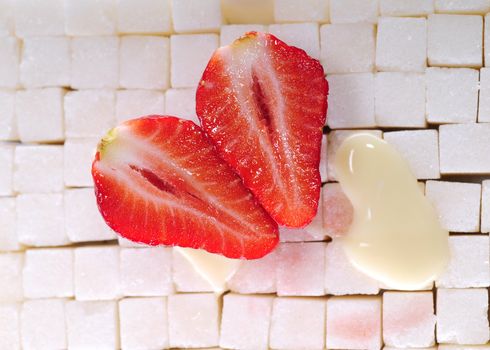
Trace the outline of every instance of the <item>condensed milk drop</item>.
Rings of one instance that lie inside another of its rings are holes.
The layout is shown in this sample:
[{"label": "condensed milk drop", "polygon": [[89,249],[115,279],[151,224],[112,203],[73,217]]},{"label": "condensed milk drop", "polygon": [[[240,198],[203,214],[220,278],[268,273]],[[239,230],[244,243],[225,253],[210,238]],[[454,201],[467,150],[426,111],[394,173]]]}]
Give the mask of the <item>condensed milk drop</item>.
[{"label": "condensed milk drop", "polygon": [[368,275],[382,282],[391,289],[416,290],[425,287],[436,278],[445,268],[449,260],[448,232],[441,227],[435,209],[419,189],[418,184],[407,163],[393,147],[383,140],[368,134],[357,134],[346,139],[338,149],[335,160],[335,169],[338,181],[354,207],[354,218],[348,234],[340,238],[347,255],[354,266]]}]

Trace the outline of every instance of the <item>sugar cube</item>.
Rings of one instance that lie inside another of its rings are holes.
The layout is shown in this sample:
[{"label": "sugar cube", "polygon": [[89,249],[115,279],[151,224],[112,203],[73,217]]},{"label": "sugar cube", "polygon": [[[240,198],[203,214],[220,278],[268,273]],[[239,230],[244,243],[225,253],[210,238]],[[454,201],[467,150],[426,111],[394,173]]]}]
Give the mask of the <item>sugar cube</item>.
[{"label": "sugar cube", "polygon": [[36,192],[34,193],[49,192],[60,192],[63,188],[63,146],[53,145],[34,145],[30,146],[24,145],[15,147],[14,166],[14,188],[16,192],[25,193]]},{"label": "sugar cube", "polygon": [[376,23],[378,15],[378,0],[330,0],[330,19],[332,23],[352,23],[363,22]]},{"label": "sugar cube", "polygon": [[481,188],[481,184],[473,183],[452,182],[442,181],[426,181],[426,195],[437,211],[441,225],[450,232],[479,232]]},{"label": "sugar cube", "polygon": [[2,283],[2,287],[0,290],[0,302],[13,301],[22,301],[23,297],[22,272],[24,257],[22,253],[8,253],[6,254],[0,254],[0,274]]},{"label": "sugar cube", "polygon": [[414,176],[418,179],[436,179],[440,178],[439,165],[439,158],[438,135],[437,130],[416,130],[412,131],[384,132],[384,140],[386,141],[398,151],[408,164]]},{"label": "sugar cube", "polygon": [[0,90],[0,140],[13,141],[18,139],[17,127],[16,123],[15,114],[15,92],[8,90]]},{"label": "sugar cube", "polygon": [[20,80],[23,86],[28,88],[57,86],[66,86],[70,85],[70,68],[71,64],[70,49],[70,37],[31,37],[23,39],[22,59],[20,65]]},{"label": "sugar cube", "polygon": [[222,23],[221,2],[220,0],[209,0],[205,1],[197,0],[172,0],[172,16],[174,28],[176,32],[181,33],[210,32],[218,32]]},{"label": "sugar cube", "polygon": [[0,37],[0,87],[5,88],[15,88],[18,86],[19,78],[19,64],[20,48],[20,44],[19,40],[13,37]]},{"label": "sugar cube", "polygon": [[46,249],[27,250],[25,254],[25,263],[22,275],[23,279],[24,297],[29,298],[73,297],[73,249],[62,248],[56,249],[50,248]]},{"label": "sugar cube", "polygon": [[327,74],[334,73],[349,73],[372,72],[374,68],[375,58],[375,28],[373,24],[363,23],[355,23],[351,24],[326,24],[320,27],[321,46],[321,61]]},{"label": "sugar cube", "polygon": [[82,1],[74,0],[65,0],[65,30],[67,35],[73,36],[96,35],[110,35],[115,33],[116,21],[116,0],[86,0]]},{"label": "sugar cube", "polygon": [[436,281],[436,286],[444,288],[461,288],[490,287],[490,242],[488,236],[480,236],[463,235],[459,236],[449,236],[450,260],[443,274],[440,275]]},{"label": "sugar cube", "polygon": [[214,51],[219,47],[219,37],[214,34],[197,34],[195,35],[172,35],[170,40],[171,46],[171,86],[174,88],[183,88],[187,87],[194,88],[196,87],[209,60]]},{"label": "sugar cube", "polygon": [[33,300],[25,301],[21,310],[21,332],[23,349],[29,350],[30,349],[62,349],[67,348],[65,316],[65,301],[61,299],[46,299],[44,300]]},{"label": "sugar cube", "polygon": [[402,127],[411,128],[420,127],[422,128],[426,126],[425,114],[426,100],[425,74],[417,73],[387,72],[380,72],[375,75],[375,116],[377,125],[384,127]]},{"label": "sugar cube", "polygon": [[0,199],[0,221],[2,224],[0,227],[0,251],[14,251],[19,250],[23,247],[19,243],[17,234],[16,225],[16,201],[15,197],[5,197]]},{"label": "sugar cube", "polygon": [[439,343],[471,344],[485,344],[489,339],[488,302],[488,291],[485,289],[447,289],[439,288],[437,291],[437,325],[436,329],[437,339]]},{"label": "sugar cube", "polygon": [[490,68],[481,68],[480,71],[479,97],[478,118],[478,122],[490,122]]},{"label": "sugar cube", "polygon": [[274,18],[276,22],[327,22],[329,19],[329,0],[310,0],[299,2],[292,0],[276,0],[274,8]]},{"label": "sugar cube", "polygon": [[434,0],[412,0],[408,1],[404,0],[379,0],[379,9],[381,16],[426,16],[434,12]]},{"label": "sugar cube", "polygon": [[485,233],[489,233],[490,231],[490,180],[486,180],[482,182],[482,189],[481,212],[481,232]]},{"label": "sugar cube", "polygon": [[263,32],[267,32],[267,26],[258,24],[233,24],[231,25],[223,25],[220,30],[220,46],[230,45],[237,39],[244,35],[246,33],[252,31]]},{"label": "sugar cube", "polygon": [[109,300],[118,298],[120,295],[120,276],[119,247],[83,247],[75,249],[74,260],[74,272],[75,298],[78,300]]},{"label": "sugar cube", "polygon": [[449,345],[443,344],[439,344],[438,348],[436,349],[441,350],[488,350],[490,349],[490,345],[455,345],[453,344]]},{"label": "sugar cube", "polygon": [[119,349],[118,315],[117,304],[115,301],[90,301],[86,302],[74,301],[68,301],[66,304],[66,317],[68,349]]},{"label": "sugar cube", "polygon": [[325,243],[321,242],[315,242],[313,243],[283,243],[278,248],[277,254],[278,262],[276,274],[277,282],[277,294],[280,296],[316,296],[325,295],[324,288],[325,264]]},{"label": "sugar cube", "polygon": [[64,144],[64,184],[68,187],[72,187],[93,186],[93,180],[91,174],[91,167],[99,140],[98,138],[68,138]]},{"label": "sugar cube", "polygon": [[164,298],[131,298],[119,300],[119,307],[120,329],[121,349],[159,349],[168,348],[169,344],[168,339],[168,329],[167,300]]},{"label": "sugar cube", "polygon": [[490,1],[486,0],[435,0],[435,9],[437,13],[447,13],[470,14],[485,14],[490,12]]},{"label": "sugar cube", "polygon": [[150,36],[126,36],[121,38],[120,55],[120,85],[125,88],[160,89],[167,89],[169,84],[170,47],[168,38],[164,37]]},{"label": "sugar cube", "polygon": [[322,140],[320,154],[320,158],[319,169],[321,181],[323,183],[327,181],[328,179],[328,166],[327,168],[328,161],[327,157],[328,145],[327,135],[323,133]]},{"label": "sugar cube", "polygon": [[270,296],[262,296],[231,294],[226,294],[223,299],[223,307],[221,325],[220,347],[224,348],[239,349],[268,349],[269,332],[273,298]]},{"label": "sugar cube", "polygon": [[341,243],[334,239],[333,241],[328,243],[326,247],[325,258],[326,256],[325,269],[325,289],[327,294],[336,295],[371,294],[377,294],[379,291],[379,283],[361,272],[356,268],[355,268],[347,257]]},{"label": "sugar cube", "polygon": [[148,246],[142,243],[134,242],[119,235],[117,236],[118,244],[120,247],[129,248],[143,248],[148,247]]},{"label": "sugar cube", "polygon": [[232,292],[243,294],[251,294],[274,293],[276,292],[276,277],[277,259],[276,252],[275,250],[262,258],[253,260],[244,260],[233,276],[227,281],[227,285]]},{"label": "sugar cube", "polygon": [[218,300],[215,294],[210,293],[208,294],[177,294],[168,296],[168,309],[169,337],[170,347],[191,348],[201,348],[217,346],[219,341],[219,311]]},{"label": "sugar cube", "polygon": [[164,296],[173,293],[172,272],[172,249],[163,247],[153,247],[151,248],[127,248],[121,249],[120,254],[121,291],[124,296]]},{"label": "sugar cube", "polygon": [[131,119],[148,115],[161,115],[165,114],[165,96],[163,92],[152,90],[119,90],[116,95],[116,118],[119,123]]},{"label": "sugar cube", "polygon": [[490,140],[488,136],[490,132],[490,124],[481,123],[477,124],[443,125],[439,127],[440,166],[441,174],[490,173]]},{"label": "sugar cube", "polygon": [[97,207],[97,202],[93,188],[79,188],[77,189],[65,189],[64,194],[65,224],[66,232],[70,241],[75,242],[101,241],[114,239],[117,237],[114,233],[104,221]]},{"label": "sugar cube", "polygon": [[478,80],[479,74],[478,70],[470,69],[432,68],[428,68],[426,72],[427,96],[427,121],[430,123],[474,123],[477,117],[478,99]]},{"label": "sugar cube", "polygon": [[490,16],[488,13],[484,18],[484,62],[486,67],[490,67]]},{"label": "sugar cube", "polygon": [[436,318],[434,314],[434,305],[432,292],[385,292],[383,295],[383,338],[385,345],[402,348],[410,347],[421,348],[433,346],[435,342],[434,335]]},{"label": "sugar cube", "polygon": [[483,23],[483,17],[474,15],[459,15],[431,14],[428,18],[428,43],[427,52],[429,64],[433,66],[472,67],[482,67]]},{"label": "sugar cube", "polygon": [[50,246],[67,245],[69,241],[65,231],[64,222],[63,194],[21,194],[16,197],[17,220],[16,223],[19,242],[26,245],[35,246]]},{"label": "sugar cube", "polygon": [[64,35],[64,4],[63,0],[45,0],[41,1],[35,0],[15,0],[15,32],[17,37],[36,36],[60,36]]},{"label": "sugar cube", "polygon": [[16,350],[21,349],[20,340],[20,309],[19,304],[15,303],[0,303],[0,348],[5,349],[12,350]]},{"label": "sugar cube", "polygon": [[317,23],[290,23],[286,24],[273,24],[269,25],[268,30],[269,32],[283,41],[292,46],[298,47],[306,51],[307,54],[314,58],[319,59],[320,57],[320,41],[319,28]]},{"label": "sugar cube", "polygon": [[380,71],[396,71],[419,72],[425,72],[427,57],[427,24],[425,18],[383,18],[379,18],[376,45],[376,68]]},{"label": "sugar cube", "polygon": [[340,237],[345,235],[348,231],[353,219],[353,208],[349,200],[338,183],[328,183],[323,187],[322,196],[323,220],[324,229],[327,236],[334,237]]},{"label": "sugar cube", "polygon": [[66,137],[100,137],[111,128],[115,125],[115,94],[113,90],[79,90],[68,92],[65,96],[64,105],[65,121]]},{"label": "sugar cube", "polygon": [[183,89],[170,89],[166,91],[165,96],[165,114],[182,118],[190,120],[194,122],[198,125],[200,125],[200,122],[197,116],[196,111],[196,90],[193,88],[185,88]]},{"label": "sugar cube", "polygon": [[177,292],[212,292],[213,289],[209,282],[197,272],[189,261],[177,250],[173,250],[172,253],[173,254],[172,261],[172,278],[176,288]]},{"label": "sugar cube", "polygon": [[0,196],[8,196],[13,194],[13,181],[14,159],[14,146],[9,144],[0,143],[0,169],[3,169],[0,173]]},{"label": "sugar cube", "polygon": [[59,88],[46,88],[44,89],[37,89],[21,90],[17,91],[15,108],[16,112],[17,126],[18,134],[21,142],[54,142],[64,140],[63,109],[63,99],[64,91]]},{"label": "sugar cube", "polygon": [[325,342],[325,300],[320,298],[275,298],[273,302],[271,321],[270,340],[270,346],[274,349],[323,349]]},{"label": "sugar cube", "polygon": [[235,24],[246,24],[250,23],[267,24],[274,22],[274,0],[249,0],[245,1],[227,0],[222,0],[222,10],[224,19],[226,23]]},{"label": "sugar cube", "polygon": [[15,4],[13,0],[0,0],[0,36],[8,36],[14,34],[14,10]]},{"label": "sugar cube", "polygon": [[382,344],[381,337],[381,298],[377,297],[331,297],[327,302],[326,341],[327,348],[332,349],[380,349]]},{"label": "sugar cube", "polygon": [[171,10],[171,5],[170,0],[119,0],[117,7],[117,28],[119,33],[149,33],[147,34],[160,33],[167,34],[172,31]]}]

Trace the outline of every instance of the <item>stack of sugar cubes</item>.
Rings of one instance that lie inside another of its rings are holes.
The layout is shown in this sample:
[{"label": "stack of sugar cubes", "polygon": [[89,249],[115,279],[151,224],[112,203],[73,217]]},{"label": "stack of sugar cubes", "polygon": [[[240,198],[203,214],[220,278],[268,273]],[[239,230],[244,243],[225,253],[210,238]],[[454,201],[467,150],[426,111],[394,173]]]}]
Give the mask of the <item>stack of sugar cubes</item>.
[{"label": "stack of sugar cubes", "polygon": [[[150,349],[179,348],[276,349],[489,349],[490,221],[490,67],[490,4],[488,0],[137,0],[0,0],[0,349]],[[220,297],[178,252],[166,247],[149,248],[118,238],[103,222],[96,207],[90,172],[91,161],[99,138],[115,124],[137,116],[152,114],[176,115],[198,122],[194,106],[195,88],[212,52],[250,30],[270,32],[288,43],[300,47],[323,64],[330,86],[327,132],[323,138],[320,171],[323,183],[319,212],[310,225],[301,229],[280,228],[281,242],[277,250],[260,260],[245,261],[228,283],[229,292]],[[336,179],[332,160],[342,140],[360,131],[383,137],[405,157],[425,194],[437,210],[442,225],[450,232],[451,259],[447,270],[431,285],[419,291],[394,291],[357,271],[349,262],[337,237],[347,233],[353,210]]]}]

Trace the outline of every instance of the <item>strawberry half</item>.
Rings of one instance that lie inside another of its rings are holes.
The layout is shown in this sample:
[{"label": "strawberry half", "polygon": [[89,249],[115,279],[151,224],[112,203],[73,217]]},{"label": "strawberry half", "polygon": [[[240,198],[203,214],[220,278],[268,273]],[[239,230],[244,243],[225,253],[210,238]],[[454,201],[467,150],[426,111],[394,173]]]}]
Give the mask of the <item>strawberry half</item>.
[{"label": "strawberry half", "polygon": [[199,127],[192,122],[166,116],[150,116],[126,122],[110,131],[99,145],[92,167],[96,196],[100,212],[109,226],[125,238],[151,245],[177,245],[183,247],[199,248],[231,258],[258,259],[272,250],[278,242],[278,229],[275,223],[244,186],[241,180],[217,154]]},{"label": "strawberry half", "polygon": [[204,130],[215,145],[219,154],[239,175],[267,211],[279,224],[292,227],[303,227],[311,221],[317,210],[321,184],[319,166],[322,131],[326,118],[328,86],[321,64],[307,55],[303,50],[288,45],[270,34],[250,32],[229,46],[219,48],[213,55],[206,68],[197,90],[196,99],[196,110]]}]

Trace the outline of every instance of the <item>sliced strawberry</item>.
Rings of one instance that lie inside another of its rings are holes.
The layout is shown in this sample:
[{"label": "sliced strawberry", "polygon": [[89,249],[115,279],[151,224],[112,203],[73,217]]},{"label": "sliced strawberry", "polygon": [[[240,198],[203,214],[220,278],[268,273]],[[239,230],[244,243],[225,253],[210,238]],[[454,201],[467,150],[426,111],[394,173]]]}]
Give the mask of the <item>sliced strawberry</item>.
[{"label": "sliced strawberry", "polygon": [[292,227],[300,227],[310,223],[317,210],[321,183],[318,169],[319,165],[322,131],[326,117],[328,87],[322,67],[318,61],[308,56],[303,50],[289,46],[272,35],[250,32],[229,46],[222,47],[214,53],[204,73],[197,90],[196,110],[204,130],[215,145],[221,157],[229,163],[267,211],[279,224]]},{"label": "sliced strawberry", "polygon": [[260,258],[272,250],[278,242],[278,226],[257,202],[238,177],[224,161],[220,159],[200,128],[192,122],[165,116],[150,116],[125,122],[111,131],[101,142],[93,163],[92,171],[99,210],[109,226],[125,238],[152,245],[176,245],[184,247],[200,248],[232,258]]}]

